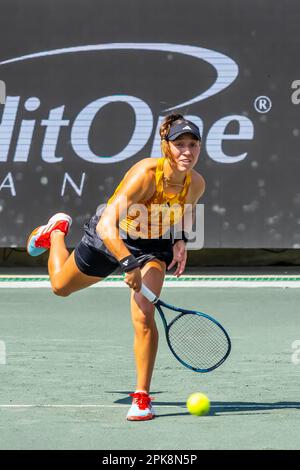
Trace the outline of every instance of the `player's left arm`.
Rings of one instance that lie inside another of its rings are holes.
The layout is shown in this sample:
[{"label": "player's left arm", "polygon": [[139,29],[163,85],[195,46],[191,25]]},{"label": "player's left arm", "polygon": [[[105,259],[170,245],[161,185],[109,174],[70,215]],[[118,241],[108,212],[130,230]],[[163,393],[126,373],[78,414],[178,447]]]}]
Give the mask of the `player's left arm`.
[{"label": "player's left arm", "polygon": [[192,212],[192,217],[190,217],[191,223],[189,224],[185,224],[185,228],[186,226],[188,234],[191,231],[193,223],[194,223],[196,214],[196,206],[199,200],[203,195],[204,194],[206,185],[205,186],[205,181],[202,175],[201,175],[195,171],[194,180],[192,180],[193,185],[192,183],[190,201],[189,200],[190,205],[187,207],[191,208]]},{"label": "player's left arm", "polygon": [[[192,217],[193,221],[195,217],[195,209],[197,203],[204,193],[205,189],[205,182],[204,178],[200,174],[193,170],[192,173],[192,179],[189,193],[188,202],[193,212]],[[176,269],[174,275],[178,277],[183,274],[186,264],[187,259],[187,255],[186,242],[183,240],[179,240],[173,244],[173,259],[169,266],[168,265],[168,270],[173,269],[171,268],[177,264]],[[182,225],[185,227],[185,224]]]}]

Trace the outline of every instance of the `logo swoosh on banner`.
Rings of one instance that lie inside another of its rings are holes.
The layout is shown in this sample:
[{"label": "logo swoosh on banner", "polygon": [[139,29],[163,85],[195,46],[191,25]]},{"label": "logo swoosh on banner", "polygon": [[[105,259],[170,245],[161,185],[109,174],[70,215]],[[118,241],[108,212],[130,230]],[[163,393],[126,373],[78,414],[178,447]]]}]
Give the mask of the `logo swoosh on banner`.
[{"label": "logo swoosh on banner", "polygon": [[163,43],[109,43],[107,44],[101,44],[80,46],[57,49],[30,54],[10,59],[0,62],[0,65],[4,65],[17,62],[48,56],[91,51],[120,50],[144,50],[177,53],[186,55],[206,62],[213,66],[217,73],[217,78],[210,88],[194,98],[174,106],[163,111],[169,111],[201,101],[220,92],[232,84],[238,75],[238,65],[232,59],[225,55],[212,50],[195,46]]}]

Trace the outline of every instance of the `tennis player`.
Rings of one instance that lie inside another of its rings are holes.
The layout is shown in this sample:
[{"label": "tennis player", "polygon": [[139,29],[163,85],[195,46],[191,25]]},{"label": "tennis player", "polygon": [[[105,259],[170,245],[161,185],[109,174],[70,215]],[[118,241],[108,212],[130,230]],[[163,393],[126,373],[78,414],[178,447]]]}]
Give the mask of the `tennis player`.
[{"label": "tennis player", "polygon": [[182,231],[176,234],[170,230],[180,219],[184,219],[185,206],[194,207],[204,191],[205,185],[203,177],[193,169],[198,159],[201,146],[201,138],[199,128],[179,114],[171,114],[166,117],[160,127],[162,158],[146,158],[133,165],[124,177],[105,207],[99,211],[85,224],[83,237],[70,256],[65,244],[65,238],[72,223],[71,216],[61,213],[55,214],[46,224],[35,229],[28,238],[27,251],[32,256],[37,256],[49,249],[48,269],[53,291],[56,295],[65,296],[99,282],[120,267],[125,274],[125,281],[131,289],[131,313],[135,333],[134,340],[134,349],[137,375],[136,390],[132,395],[132,404],[127,415],[127,420],[148,420],[154,418],[155,414],[149,394],[150,384],[158,346],[158,333],[154,317],[154,307],[140,292],[142,281],[159,297],[166,270],[175,267],[175,275],[180,276],[184,271],[187,257],[186,244],[186,234]]}]

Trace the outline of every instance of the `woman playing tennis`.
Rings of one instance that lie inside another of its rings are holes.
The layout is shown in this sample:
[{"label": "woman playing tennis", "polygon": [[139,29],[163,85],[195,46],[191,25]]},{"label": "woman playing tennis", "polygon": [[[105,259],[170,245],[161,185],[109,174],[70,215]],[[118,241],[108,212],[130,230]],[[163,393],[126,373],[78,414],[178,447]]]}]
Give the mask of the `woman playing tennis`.
[{"label": "woman playing tennis", "polygon": [[[153,419],[155,415],[149,394],[150,384],[158,346],[158,333],[154,317],[154,306],[139,292],[143,281],[156,295],[160,295],[166,270],[175,266],[175,275],[179,276],[184,272],[187,256],[184,231],[178,238],[167,235],[170,225],[176,224],[179,219],[184,217],[185,206],[194,207],[204,191],[205,185],[203,177],[193,169],[197,162],[201,146],[201,137],[198,127],[193,123],[184,119],[181,114],[171,114],[165,118],[160,128],[162,158],[146,158],[133,165],[126,174],[103,210],[96,213],[84,227],[84,236],[70,256],[65,244],[65,239],[72,221],[70,216],[60,213],[53,216],[46,225],[39,227],[32,232],[28,240],[27,249],[30,256],[36,256],[50,249],[48,268],[53,292],[60,296],[65,296],[96,283],[108,276],[119,267],[125,272],[125,281],[131,290],[131,313],[135,333],[134,344],[137,378],[135,393],[131,394],[133,400],[127,416],[127,420],[146,420]],[[153,217],[153,212],[157,214],[158,206],[160,212],[159,217]]]}]

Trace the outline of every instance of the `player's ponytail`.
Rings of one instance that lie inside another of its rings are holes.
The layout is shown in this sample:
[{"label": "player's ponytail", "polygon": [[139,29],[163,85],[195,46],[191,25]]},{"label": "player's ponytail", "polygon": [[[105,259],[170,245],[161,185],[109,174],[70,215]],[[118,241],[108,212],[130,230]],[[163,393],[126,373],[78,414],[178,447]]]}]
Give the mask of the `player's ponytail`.
[{"label": "player's ponytail", "polygon": [[175,122],[175,121],[180,120],[185,118],[180,114],[178,114],[172,113],[174,114],[167,115],[163,121],[161,125],[159,130],[161,139],[161,146],[162,156],[169,159],[170,160],[172,160],[172,154],[167,140],[167,136],[170,130],[171,125]]}]

